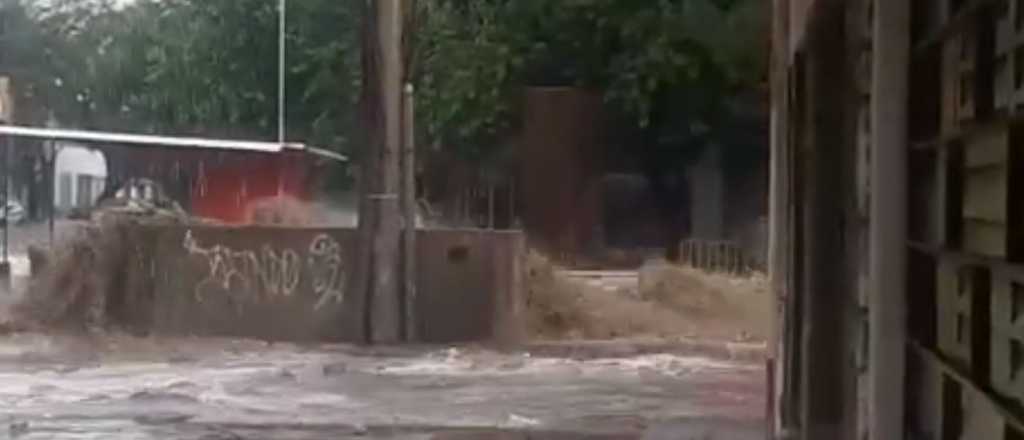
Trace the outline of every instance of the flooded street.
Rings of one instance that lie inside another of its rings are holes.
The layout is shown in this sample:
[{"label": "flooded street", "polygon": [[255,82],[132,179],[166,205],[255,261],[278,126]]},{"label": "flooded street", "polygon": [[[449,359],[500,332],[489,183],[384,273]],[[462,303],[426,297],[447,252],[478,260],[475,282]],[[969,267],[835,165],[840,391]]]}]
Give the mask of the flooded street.
[{"label": "flooded street", "polygon": [[[23,440],[148,439],[212,440],[231,439],[305,440],[322,439],[651,439],[761,439],[764,410],[764,376],[762,363],[731,351],[663,343],[644,349],[625,341],[599,346],[569,343],[502,351],[473,347],[366,348],[343,345],[301,345],[207,338],[138,338],[116,335],[82,337],[19,334],[0,336],[0,437]],[[22,247],[16,247],[12,270],[16,287],[24,284],[28,274]],[[18,295],[0,295],[0,323],[6,310]],[[25,240],[38,242],[41,235],[18,231]],[[67,234],[72,228],[59,224],[58,233]],[[718,360],[733,356],[749,360],[741,361]]]},{"label": "flooded street", "polygon": [[498,429],[537,433],[529,438],[759,439],[764,409],[762,366],[674,354],[647,354],[624,357],[561,358],[469,348],[375,349],[340,346],[301,346],[218,340],[165,340],[116,337],[86,340],[33,335],[19,335],[0,338],[0,436],[21,439],[406,439],[487,438],[481,430]]}]

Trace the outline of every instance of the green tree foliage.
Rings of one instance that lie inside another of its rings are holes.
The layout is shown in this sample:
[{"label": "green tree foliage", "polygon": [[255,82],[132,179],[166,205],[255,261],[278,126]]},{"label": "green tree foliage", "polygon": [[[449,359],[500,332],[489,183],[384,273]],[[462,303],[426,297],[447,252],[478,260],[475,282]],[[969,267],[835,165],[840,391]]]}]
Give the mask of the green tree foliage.
[{"label": "green tree foliage", "polygon": [[520,86],[581,86],[602,92],[610,106],[620,111],[626,123],[653,135],[655,143],[670,143],[672,151],[687,147],[681,144],[699,144],[732,124],[728,101],[739,90],[757,87],[762,80],[767,54],[764,2],[753,0],[562,0],[441,0],[423,3],[417,66],[421,121],[426,120],[428,137],[445,146],[476,155],[484,155],[515,128]]},{"label": "green tree foliage", "polygon": [[518,28],[509,25],[509,7],[506,3],[421,1],[411,76],[417,87],[417,116],[422,132],[429,141],[457,151],[468,157],[477,157],[489,146],[497,144],[515,128],[517,95],[521,73],[524,67],[525,57],[519,42]]},{"label": "green tree foliage", "polygon": [[[138,0],[122,7],[91,0],[60,0],[31,12],[42,37],[33,42],[51,56],[46,61],[33,60],[31,64],[45,65],[53,78],[50,89],[61,98],[51,104],[65,123],[98,128],[167,133],[220,135],[262,139],[274,138],[276,131],[277,99],[277,2],[265,0],[204,1],[200,0]],[[326,0],[290,1],[287,40],[289,62],[286,75],[288,136],[346,149],[354,123],[354,108],[359,86],[358,12],[345,2]]]},{"label": "green tree foliage", "polygon": [[[486,156],[516,129],[521,87],[531,85],[577,85],[601,91],[613,108],[621,109],[624,119],[650,135],[653,143],[673,151],[713,135],[719,127],[728,126],[728,99],[738,89],[760,82],[766,52],[762,0],[419,0],[416,4],[409,77],[417,86],[417,111],[422,140],[474,157]],[[138,0],[120,6],[108,0],[52,0],[42,7],[19,0],[2,0],[6,6],[21,7],[34,22],[20,20],[19,43],[28,56],[16,56],[18,67],[32,72],[40,94],[64,122],[87,127],[169,133],[197,133],[271,139],[276,131],[277,2],[272,0]],[[289,136],[350,151],[358,138],[356,108],[360,93],[359,3],[331,0],[289,1],[287,87]]]}]

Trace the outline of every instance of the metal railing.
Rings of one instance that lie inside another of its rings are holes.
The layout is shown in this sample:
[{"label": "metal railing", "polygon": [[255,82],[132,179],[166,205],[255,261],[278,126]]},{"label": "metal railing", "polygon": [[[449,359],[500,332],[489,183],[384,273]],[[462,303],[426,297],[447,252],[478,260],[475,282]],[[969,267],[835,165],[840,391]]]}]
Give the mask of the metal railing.
[{"label": "metal railing", "polygon": [[754,259],[750,258],[742,247],[732,241],[715,241],[690,239],[680,242],[680,263],[693,268],[709,272],[713,272],[733,274],[745,274],[759,269]]}]

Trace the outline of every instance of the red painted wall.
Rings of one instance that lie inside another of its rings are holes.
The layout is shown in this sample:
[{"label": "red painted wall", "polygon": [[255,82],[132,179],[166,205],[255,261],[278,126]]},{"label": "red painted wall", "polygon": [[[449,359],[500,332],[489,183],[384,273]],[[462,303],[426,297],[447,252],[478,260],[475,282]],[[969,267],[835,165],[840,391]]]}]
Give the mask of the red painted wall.
[{"label": "red painted wall", "polygon": [[284,155],[286,156],[258,156],[214,165],[204,164],[200,170],[192,190],[192,213],[197,216],[219,220],[231,224],[247,224],[252,222],[251,205],[260,201],[279,196],[283,196],[289,199],[309,201],[311,197],[310,178],[312,167],[310,161],[299,156]]}]

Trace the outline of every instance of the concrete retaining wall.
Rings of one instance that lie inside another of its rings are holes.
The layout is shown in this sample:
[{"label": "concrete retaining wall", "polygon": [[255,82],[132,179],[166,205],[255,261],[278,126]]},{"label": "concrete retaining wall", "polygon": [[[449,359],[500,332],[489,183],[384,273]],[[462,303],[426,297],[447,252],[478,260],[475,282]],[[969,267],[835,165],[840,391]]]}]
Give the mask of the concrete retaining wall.
[{"label": "concrete retaining wall", "polygon": [[[297,229],[256,227],[236,228],[202,226],[147,227],[129,229],[128,257],[122,280],[124,293],[118,320],[134,328],[160,334],[183,335],[208,335],[298,341],[352,341],[352,328],[343,321],[355,311],[345,309],[356,235],[353,229]],[[476,341],[508,337],[515,333],[520,311],[520,271],[525,243],[520,233],[465,230],[423,230],[418,235],[419,268],[416,325],[422,342]]]},{"label": "concrete retaining wall", "polygon": [[417,239],[418,253],[418,333],[422,340],[429,342],[449,342],[492,339],[507,339],[517,337],[523,311],[522,276],[524,270],[525,242],[522,233],[510,233],[467,230],[429,230],[420,232]]}]

